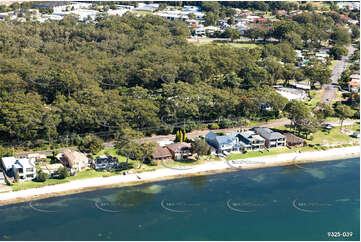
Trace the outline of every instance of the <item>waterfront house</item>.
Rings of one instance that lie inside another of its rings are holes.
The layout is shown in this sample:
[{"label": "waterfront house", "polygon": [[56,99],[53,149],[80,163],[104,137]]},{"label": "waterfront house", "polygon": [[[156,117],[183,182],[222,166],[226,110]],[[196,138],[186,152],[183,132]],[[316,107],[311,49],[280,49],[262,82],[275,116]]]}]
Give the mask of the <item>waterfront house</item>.
[{"label": "waterfront house", "polygon": [[301,138],[291,133],[288,132],[283,134],[284,135],[286,139],[286,143],[288,147],[300,147],[304,146],[305,142],[304,139]]},{"label": "waterfront house", "polygon": [[40,167],[41,170],[49,176],[51,176],[55,174],[58,170],[59,169],[64,167],[63,164],[59,163],[55,163],[53,164],[45,164],[41,166]]},{"label": "waterfront house", "polygon": [[36,172],[35,159],[28,159],[26,158],[18,159],[14,157],[3,157],[1,161],[2,161],[2,165],[4,169],[6,174],[10,177],[15,177],[17,173],[19,175],[19,179],[21,182],[24,181],[32,180],[32,179],[36,178]]},{"label": "waterfront house", "polygon": [[178,142],[176,143],[171,143],[173,144],[166,145],[166,147],[170,152],[171,153],[174,160],[179,160],[186,159],[191,153],[190,154],[191,145],[187,143],[183,142]]},{"label": "waterfront house", "polygon": [[78,152],[76,151],[72,151],[68,149],[66,149],[61,160],[64,166],[70,167],[72,170],[79,171],[84,170],[88,167],[89,163],[89,160],[87,156],[83,153]]},{"label": "waterfront house", "polygon": [[226,136],[218,135],[213,132],[209,132],[205,137],[206,142],[210,145],[214,147],[216,149],[217,153],[227,152],[236,151],[240,151],[241,147],[237,138],[236,135],[228,135]]},{"label": "waterfront house", "polygon": [[119,165],[119,161],[117,157],[109,156],[111,155],[107,156],[103,155],[103,156],[96,157],[96,158],[93,162],[93,168],[96,170],[110,169],[117,168]]},{"label": "waterfront house", "polygon": [[162,160],[171,159],[172,157],[172,155],[168,148],[164,147],[158,145],[156,148],[155,152],[152,154],[152,158],[155,160]]},{"label": "waterfront house", "polygon": [[260,150],[264,149],[265,144],[265,140],[259,135],[253,131],[251,130],[246,130],[248,131],[243,131],[238,134],[237,135],[239,142],[240,145],[243,151],[249,151]]},{"label": "waterfront house", "polygon": [[285,136],[278,132],[275,132],[268,128],[258,127],[256,127],[252,129],[254,130],[254,131],[265,139],[265,145],[267,148],[271,148],[282,147],[286,146],[286,140]]}]

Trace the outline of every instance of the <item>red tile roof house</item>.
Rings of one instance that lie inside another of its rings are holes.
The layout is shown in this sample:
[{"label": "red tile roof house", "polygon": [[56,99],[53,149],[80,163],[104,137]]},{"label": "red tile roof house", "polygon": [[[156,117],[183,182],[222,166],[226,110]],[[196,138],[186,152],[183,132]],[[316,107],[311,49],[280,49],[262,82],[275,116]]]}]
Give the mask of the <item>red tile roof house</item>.
[{"label": "red tile roof house", "polygon": [[165,147],[157,146],[155,151],[153,155],[152,153],[152,158],[155,160],[163,160],[170,159],[172,158],[172,154],[170,153],[169,149]]},{"label": "red tile roof house", "polygon": [[177,142],[179,143],[173,143],[165,146],[170,152],[171,153],[174,160],[181,160],[187,158],[190,154],[191,145],[187,143],[181,142],[183,143]]}]

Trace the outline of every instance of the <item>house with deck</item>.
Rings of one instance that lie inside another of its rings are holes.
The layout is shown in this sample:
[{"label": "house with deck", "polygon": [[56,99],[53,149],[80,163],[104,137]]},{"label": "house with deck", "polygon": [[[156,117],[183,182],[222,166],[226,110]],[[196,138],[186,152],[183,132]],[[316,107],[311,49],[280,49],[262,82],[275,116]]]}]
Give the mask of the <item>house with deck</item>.
[{"label": "house with deck", "polygon": [[35,159],[22,158],[20,159],[13,157],[3,157],[1,160],[2,165],[5,172],[7,176],[12,177],[16,177],[16,174],[18,174],[20,182],[32,180],[32,179],[36,178],[36,172]]},{"label": "house with deck", "polygon": [[245,130],[247,131],[242,131],[239,133],[237,135],[238,140],[241,147],[242,151],[248,151],[263,150],[265,145],[265,140],[259,135],[253,131],[251,130]]},{"label": "house with deck", "polygon": [[175,143],[169,144],[165,146],[169,151],[171,154],[173,159],[176,160],[180,160],[187,159],[187,157],[191,155],[190,148],[191,150],[191,145],[188,143],[182,142],[179,142]]},{"label": "house with deck", "polygon": [[217,153],[229,152],[236,151],[241,151],[242,149],[239,142],[238,138],[233,134],[225,136],[215,134],[214,132],[209,132],[205,137],[206,142],[211,146],[215,148]]},{"label": "house with deck", "polygon": [[256,127],[252,129],[259,135],[264,138],[266,147],[269,148],[285,147],[286,145],[286,137],[280,133],[279,132],[275,132],[272,130],[268,128],[260,127]]}]

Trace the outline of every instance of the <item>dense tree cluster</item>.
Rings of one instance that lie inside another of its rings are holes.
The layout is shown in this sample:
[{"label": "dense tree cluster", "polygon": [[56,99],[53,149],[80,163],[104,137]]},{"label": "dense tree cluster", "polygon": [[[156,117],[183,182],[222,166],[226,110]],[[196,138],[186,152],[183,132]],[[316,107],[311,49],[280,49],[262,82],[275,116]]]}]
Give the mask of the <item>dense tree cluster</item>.
[{"label": "dense tree cluster", "polygon": [[[221,118],[233,118],[242,117],[255,118],[263,116],[259,103],[269,103],[273,108],[271,116],[275,117],[279,115],[286,101],[270,88],[264,85],[272,84],[278,77],[279,66],[274,63],[274,59],[265,62],[261,62],[262,50],[238,49],[221,46],[198,46],[187,43],[188,29],[182,22],[164,20],[156,16],[137,17],[129,14],[122,17],[107,17],[95,24],[84,24],[76,22],[74,18],[70,16],[59,22],[35,23],[0,23],[0,136],[2,142],[24,143],[28,145],[39,146],[43,144],[60,142],[68,144],[83,145],[85,149],[96,149],[94,138],[89,137],[83,142],[82,137],[89,133],[95,133],[106,139],[108,134],[127,128],[135,129],[146,134],[172,132],[178,123],[187,120],[196,120],[191,123],[187,121],[187,129],[197,127],[197,123],[202,123]],[[270,57],[277,54],[267,53]]]}]

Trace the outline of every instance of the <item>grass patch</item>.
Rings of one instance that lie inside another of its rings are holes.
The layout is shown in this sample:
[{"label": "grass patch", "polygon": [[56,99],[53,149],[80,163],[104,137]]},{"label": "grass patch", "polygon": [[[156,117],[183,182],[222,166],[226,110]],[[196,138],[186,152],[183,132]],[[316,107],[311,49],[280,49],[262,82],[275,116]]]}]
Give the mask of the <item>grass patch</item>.
[{"label": "grass patch", "polygon": [[312,98],[310,102],[307,104],[312,108],[316,106],[318,102],[320,102],[322,94],[320,91],[315,90],[311,90],[310,93],[310,94]]},{"label": "grass patch", "polygon": [[13,191],[17,191],[27,189],[34,188],[38,188],[46,186],[60,184],[76,180],[89,178],[100,177],[115,175],[120,174],[117,172],[97,171],[96,171],[92,169],[88,169],[84,171],[77,172],[75,176],[71,176],[64,179],[48,179],[44,182],[27,181],[25,182],[14,183],[11,187]]},{"label": "grass patch", "polygon": [[263,153],[259,151],[252,151],[245,153],[233,153],[228,156],[227,157],[228,160],[247,159],[245,158],[259,157],[273,155],[288,153],[292,153],[298,151],[298,150],[303,151],[315,150],[314,149],[314,148],[306,146],[304,147],[294,148],[290,149],[285,147],[286,148],[278,148],[270,149],[269,151],[265,150],[264,149]]},{"label": "grass patch", "polygon": [[[311,141],[307,141],[311,144],[318,144],[322,145],[329,144],[343,144],[351,142],[355,142],[356,139],[349,136],[349,135],[340,132],[340,127],[335,127],[328,131],[322,130],[318,131],[312,135],[313,139]],[[350,129],[356,131],[359,129],[359,124],[355,124],[351,126],[344,126],[344,129]]]}]

